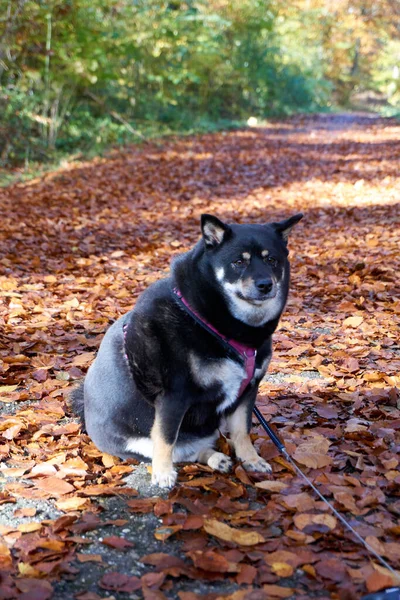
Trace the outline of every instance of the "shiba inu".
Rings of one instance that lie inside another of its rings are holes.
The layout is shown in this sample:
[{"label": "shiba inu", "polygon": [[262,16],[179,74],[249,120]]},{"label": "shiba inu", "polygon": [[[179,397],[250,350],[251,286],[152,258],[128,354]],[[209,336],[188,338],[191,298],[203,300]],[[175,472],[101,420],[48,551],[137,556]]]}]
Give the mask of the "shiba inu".
[{"label": "shiba inu", "polygon": [[260,381],[266,372],[272,353],[272,335],[277,326],[288,296],[290,271],[287,245],[289,232],[303,216],[298,214],[280,222],[265,224],[226,224],[216,217],[204,214],[201,219],[202,238],[192,249],[173,260],[170,276],[151,285],[138,299],[135,308],[116,321],[107,331],[83,384],[72,393],[71,401],[74,409],[81,417],[89,435],[100,450],[122,458],[132,457],[152,460],[152,482],[162,487],[173,486],[177,476],[174,463],[190,461],[204,463],[217,470],[227,472],[233,463],[228,456],[213,449],[221,428],[228,433],[237,459],[250,471],[271,472],[271,466],[257,454],[250,440],[251,417]]}]

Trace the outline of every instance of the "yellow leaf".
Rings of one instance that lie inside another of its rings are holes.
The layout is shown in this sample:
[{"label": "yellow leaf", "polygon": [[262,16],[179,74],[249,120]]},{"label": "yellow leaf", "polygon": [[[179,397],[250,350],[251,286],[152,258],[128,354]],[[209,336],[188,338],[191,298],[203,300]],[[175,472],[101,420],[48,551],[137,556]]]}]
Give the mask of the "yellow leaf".
[{"label": "yellow leaf", "polygon": [[302,570],[312,577],[315,578],[316,578],[316,573],[315,569],[312,565],[308,564],[309,565],[304,565],[302,566]]},{"label": "yellow leaf", "polygon": [[364,320],[362,316],[352,316],[354,317],[350,317],[346,318],[343,322],[343,325],[346,327],[351,327],[355,328],[359,326],[363,321]]},{"label": "yellow leaf", "polygon": [[55,504],[58,509],[67,512],[69,511],[82,510],[89,504],[89,498],[83,498],[74,496],[59,500]]},{"label": "yellow leaf", "polygon": [[78,355],[73,359],[72,364],[74,366],[84,366],[88,364],[93,360],[95,356],[95,352],[85,352],[79,355]]},{"label": "yellow leaf", "polygon": [[337,519],[333,516],[328,514],[313,514],[301,513],[303,514],[298,514],[293,517],[294,522],[296,527],[301,530],[305,529],[308,525],[320,525],[328,527],[328,529],[332,530],[336,527],[337,523]]},{"label": "yellow leaf", "polygon": [[0,395],[1,395],[13,392],[14,391],[18,388],[18,385],[7,385],[3,386],[0,386]]},{"label": "yellow leaf", "polygon": [[272,563],[271,568],[274,573],[280,577],[288,577],[292,576],[294,572],[294,568],[290,565],[286,563],[276,562],[277,563]]},{"label": "yellow leaf", "polygon": [[10,550],[6,544],[2,542],[0,542],[0,569],[7,569],[11,567],[12,563],[12,558]]},{"label": "yellow leaf", "polygon": [[18,530],[23,533],[29,533],[40,530],[42,527],[41,523],[33,522],[29,522],[27,523],[23,523],[18,526]]},{"label": "yellow leaf", "polygon": [[115,460],[113,456],[106,453],[103,453],[102,457],[102,461],[103,465],[107,468],[109,468],[115,465]]},{"label": "yellow leaf", "polygon": [[28,563],[19,562],[18,564],[18,568],[19,572],[23,577],[38,578],[42,576],[42,573],[38,570],[36,569]]},{"label": "yellow leaf", "polygon": [[204,524],[204,528],[207,533],[225,541],[236,543],[240,545],[250,546],[265,542],[265,538],[260,534],[258,532],[233,528],[215,519],[207,519]]},{"label": "yellow leaf", "polygon": [[157,540],[164,541],[182,529],[182,525],[174,525],[176,526],[162,527],[159,528],[155,531],[154,536]]},{"label": "yellow leaf", "polygon": [[288,487],[288,485],[280,481],[267,480],[265,481],[255,483],[255,487],[263,489],[269,491],[278,493]]}]

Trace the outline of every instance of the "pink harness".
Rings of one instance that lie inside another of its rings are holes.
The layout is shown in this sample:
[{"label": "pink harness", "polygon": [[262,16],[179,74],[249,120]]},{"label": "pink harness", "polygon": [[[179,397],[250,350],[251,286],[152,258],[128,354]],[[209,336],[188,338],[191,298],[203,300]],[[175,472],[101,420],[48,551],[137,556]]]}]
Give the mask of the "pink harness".
[{"label": "pink harness", "polygon": [[238,353],[244,361],[244,364],[246,375],[241,384],[238,395],[238,399],[241,396],[252,379],[255,371],[256,349],[245,345],[231,339],[229,339],[224,336],[208,322],[199,315],[189,304],[178,288],[174,288],[173,292],[177,296],[184,306],[189,314],[190,314],[206,329],[210,331],[219,338],[221,339]]}]

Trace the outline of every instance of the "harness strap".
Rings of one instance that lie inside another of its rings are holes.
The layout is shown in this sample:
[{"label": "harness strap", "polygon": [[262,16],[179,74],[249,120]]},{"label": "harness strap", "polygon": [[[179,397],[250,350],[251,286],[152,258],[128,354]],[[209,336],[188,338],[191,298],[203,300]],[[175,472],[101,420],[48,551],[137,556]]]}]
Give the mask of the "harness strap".
[{"label": "harness strap", "polygon": [[244,365],[246,373],[245,377],[242,381],[238,394],[238,398],[241,396],[254,376],[256,356],[256,349],[240,343],[235,340],[229,339],[219,332],[216,328],[197,313],[190,305],[178,288],[174,288],[173,292],[181,302],[189,314],[201,325],[236,351],[244,361]]}]

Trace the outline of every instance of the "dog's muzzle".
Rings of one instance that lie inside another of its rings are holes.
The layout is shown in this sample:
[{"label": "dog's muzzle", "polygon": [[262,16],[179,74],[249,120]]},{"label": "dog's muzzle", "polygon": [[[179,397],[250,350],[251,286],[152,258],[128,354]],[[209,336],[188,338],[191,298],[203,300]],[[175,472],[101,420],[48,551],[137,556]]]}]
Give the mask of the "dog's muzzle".
[{"label": "dog's muzzle", "polygon": [[277,286],[275,282],[270,278],[264,278],[252,282],[251,285],[243,285],[241,291],[238,291],[238,297],[243,300],[250,303],[255,305],[259,305],[270,299],[274,298],[277,293]]}]

